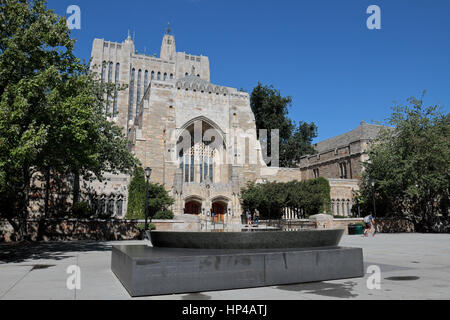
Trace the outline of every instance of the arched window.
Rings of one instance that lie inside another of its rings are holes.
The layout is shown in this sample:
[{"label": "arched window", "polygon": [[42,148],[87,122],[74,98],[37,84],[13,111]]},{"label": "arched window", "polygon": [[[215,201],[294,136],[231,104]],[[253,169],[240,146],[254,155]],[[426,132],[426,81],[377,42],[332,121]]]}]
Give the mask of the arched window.
[{"label": "arched window", "polygon": [[104,216],[105,213],[106,201],[104,197],[103,195],[99,201],[99,204],[98,209],[99,207],[98,214],[100,216]]},{"label": "arched window", "polygon": [[115,203],[114,198],[115,197],[111,196],[108,201],[107,208],[107,215],[108,217],[112,217],[114,214],[114,205]]},{"label": "arched window", "polygon": [[113,113],[114,115],[117,114],[118,93],[118,89],[120,70],[120,63],[118,63],[116,64],[115,77],[115,85],[114,100]]},{"label": "arched window", "polygon": [[141,98],[141,85],[142,71],[140,68],[138,72],[137,87],[137,91],[136,108],[136,116],[138,116],[140,110],[139,110]]},{"label": "arched window", "polygon": [[166,81],[167,79],[167,73],[164,73],[164,77],[163,80]]},{"label": "arched window", "polygon": [[[178,145],[184,149],[178,151],[179,161],[179,167],[183,173],[183,179],[185,183],[203,183],[209,180],[212,183],[216,183],[220,182],[220,175],[216,171],[221,167],[216,167],[221,158],[221,155],[225,147],[213,146],[209,140],[198,141],[194,143],[194,126],[192,123],[186,130],[190,135],[190,139],[186,142],[191,146],[183,146],[182,142],[186,137],[183,136]],[[210,129],[215,130],[213,127],[206,123],[202,124],[203,133]],[[216,136],[214,135],[215,139],[219,137],[220,133],[218,131]]]},{"label": "arched window", "polygon": [[173,80],[173,74],[171,72],[170,76],[170,80]]},{"label": "arched window", "polygon": [[121,217],[122,216],[123,208],[123,200],[124,199],[120,198],[119,199],[117,202],[117,208],[116,215],[117,217]]},{"label": "arched window", "polygon": [[189,75],[186,71],[185,76],[187,77]]},{"label": "arched window", "polygon": [[129,120],[133,120],[133,113],[134,95],[134,90],[135,74],[135,70],[134,67],[131,71],[131,75],[129,93],[129,101],[128,118]]},{"label": "arched window", "polygon": [[339,216],[340,214],[340,202],[341,201],[337,200],[336,205],[336,215]]},{"label": "arched window", "polygon": [[158,72],[157,76],[157,80],[161,80],[161,72]]},{"label": "arched window", "polygon": [[154,80],[155,73],[153,70],[151,73],[151,80]]},{"label": "arched window", "polygon": [[346,201],[342,200],[342,215],[345,216],[345,202]]}]

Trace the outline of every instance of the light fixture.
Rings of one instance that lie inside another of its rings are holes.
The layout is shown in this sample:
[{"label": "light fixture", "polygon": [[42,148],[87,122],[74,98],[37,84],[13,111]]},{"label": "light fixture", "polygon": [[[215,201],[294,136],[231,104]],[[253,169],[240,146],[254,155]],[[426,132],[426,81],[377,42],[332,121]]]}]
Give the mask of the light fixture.
[{"label": "light fixture", "polygon": [[148,166],[145,170],[145,174],[147,179],[149,179],[151,175],[152,171],[153,170],[149,167]]}]

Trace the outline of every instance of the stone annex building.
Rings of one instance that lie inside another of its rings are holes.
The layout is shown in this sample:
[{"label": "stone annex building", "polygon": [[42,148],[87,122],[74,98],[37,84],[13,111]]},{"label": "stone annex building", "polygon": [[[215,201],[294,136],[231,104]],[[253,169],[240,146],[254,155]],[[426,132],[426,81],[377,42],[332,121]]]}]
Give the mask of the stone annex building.
[{"label": "stone annex building", "polygon": [[[128,89],[115,92],[114,96],[107,98],[107,112],[111,119],[124,129],[132,144],[132,151],[140,160],[143,166],[152,168],[151,181],[163,184],[175,200],[172,210],[179,219],[184,215],[197,215],[207,220],[212,211],[222,220],[239,222],[242,211],[239,197],[240,189],[250,181],[277,181],[284,182],[309,179],[321,176],[328,177],[331,185],[332,211],[337,215],[349,215],[352,207],[353,190],[358,190],[358,179],[361,173],[361,161],[365,160],[365,151],[370,141],[378,133],[379,127],[363,123],[354,131],[317,144],[318,155],[304,157],[296,169],[267,167],[263,160],[261,147],[256,138],[255,118],[250,106],[249,94],[236,89],[210,83],[210,58],[176,51],[175,37],[169,31],[163,36],[160,57],[136,53],[134,42],[129,36],[123,43],[117,43],[95,38],[92,50],[92,70],[98,74],[100,81],[121,85],[127,83]],[[129,177],[111,176],[107,184],[94,184],[101,210],[105,210],[116,217],[124,217],[127,200],[127,188]],[[286,209],[286,218],[296,218],[291,209]]]}]

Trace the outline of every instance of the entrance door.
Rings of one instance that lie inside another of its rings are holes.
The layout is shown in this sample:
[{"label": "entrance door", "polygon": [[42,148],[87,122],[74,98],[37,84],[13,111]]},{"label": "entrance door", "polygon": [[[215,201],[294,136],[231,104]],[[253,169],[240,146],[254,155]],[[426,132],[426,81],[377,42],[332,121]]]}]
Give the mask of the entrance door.
[{"label": "entrance door", "polygon": [[218,202],[214,203],[213,202],[212,211],[210,212],[214,213],[214,222],[224,222],[224,216],[226,213],[227,208],[225,204]]},{"label": "entrance door", "polygon": [[185,205],[184,214],[187,214],[196,215],[200,214],[200,207],[201,205],[199,203],[192,201],[191,202],[187,202]]}]

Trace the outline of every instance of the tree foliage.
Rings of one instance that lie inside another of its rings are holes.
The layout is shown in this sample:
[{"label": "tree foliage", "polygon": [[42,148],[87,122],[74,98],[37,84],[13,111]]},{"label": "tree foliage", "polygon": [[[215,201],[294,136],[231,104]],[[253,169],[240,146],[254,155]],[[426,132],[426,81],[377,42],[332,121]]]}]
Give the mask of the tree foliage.
[{"label": "tree foliage", "polygon": [[287,183],[271,182],[267,182],[259,184],[252,182],[248,183],[246,187],[241,190],[241,199],[244,209],[252,212],[258,208],[263,219],[280,219],[285,208],[297,209],[299,214],[306,217],[312,215],[326,212],[330,212],[330,187],[327,179],[322,177],[302,182],[292,181]]},{"label": "tree foliage", "polygon": [[415,225],[416,231],[423,232],[437,231],[445,229],[449,230],[448,222],[450,182],[450,119],[449,114],[444,114],[440,111],[438,106],[424,107],[423,101],[415,98],[409,98],[407,106],[394,106],[392,115],[386,123],[394,128],[382,130],[379,138],[373,143],[369,153],[369,160],[365,165],[361,193],[361,205],[365,211],[373,212],[372,189],[370,178],[375,180],[374,192],[378,216],[392,216],[407,219]]},{"label": "tree foliage", "polygon": [[[312,141],[317,135],[317,126],[313,123],[309,123],[301,122],[297,124],[288,117],[289,108],[292,104],[292,97],[282,97],[280,92],[272,86],[263,86],[260,82],[251,92],[251,108],[255,115],[256,124],[257,130],[268,130],[267,135],[267,144],[263,143],[263,148],[267,145],[265,155],[271,156],[271,134],[272,130],[279,130],[280,147],[279,150],[280,167],[297,167],[301,157],[308,154],[314,154],[315,150],[312,146]],[[261,137],[258,131],[258,137],[261,142]]]},{"label": "tree foliage", "polygon": [[[137,167],[135,171],[129,186],[127,216],[128,219],[145,219],[145,197],[146,185],[144,169],[141,167]],[[173,213],[168,209],[174,202],[173,198],[168,193],[164,186],[160,184],[149,183],[149,217],[157,219],[173,219]]]},{"label": "tree foliage", "polygon": [[80,177],[86,179],[94,177],[101,179],[105,172],[117,173],[126,172],[137,164],[137,160],[128,150],[128,141],[120,128],[108,121],[105,112],[105,95],[112,90],[111,85],[101,84],[94,74],[89,74],[89,67],[73,55],[75,41],[71,39],[65,18],[57,16],[53,11],[47,10],[45,1],[1,0],[0,7],[0,216],[6,218],[23,237],[26,218],[27,220],[30,194],[37,185],[32,181],[42,174],[46,177],[42,182],[44,186],[47,201],[51,176]]}]

